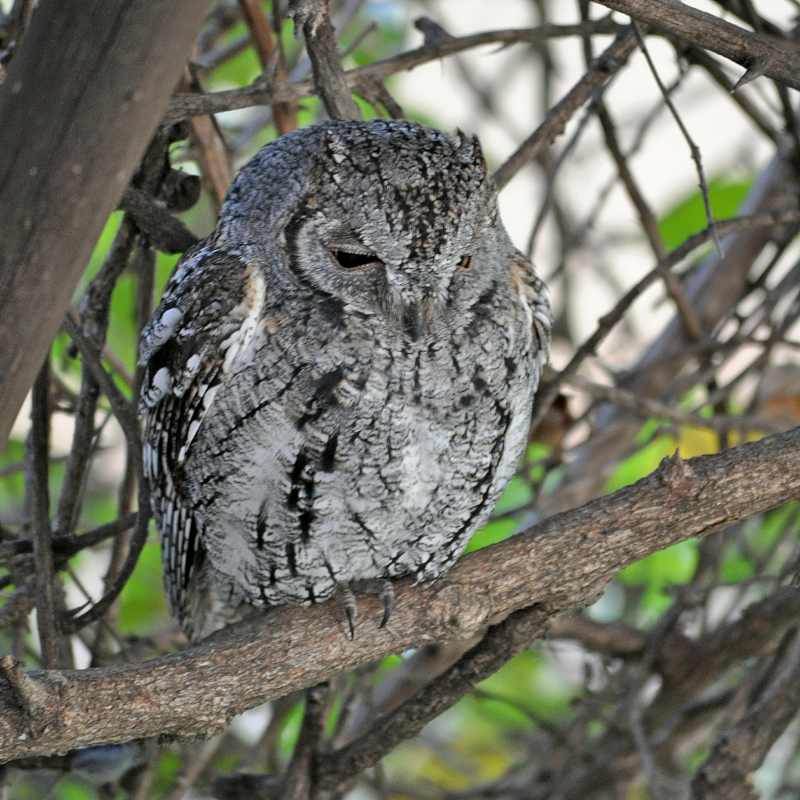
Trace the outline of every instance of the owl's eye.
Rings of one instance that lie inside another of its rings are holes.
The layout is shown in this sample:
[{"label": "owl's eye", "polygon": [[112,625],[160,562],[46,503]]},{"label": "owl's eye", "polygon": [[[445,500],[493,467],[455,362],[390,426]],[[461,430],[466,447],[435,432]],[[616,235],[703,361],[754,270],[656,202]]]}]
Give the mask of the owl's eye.
[{"label": "owl's eye", "polygon": [[331,248],[330,253],[335,262],[343,269],[349,270],[366,267],[378,267],[383,266],[383,262],[373,253],[367,251],[361,252],[354,252],[355,248],[353,250],[337,248]]},{"label": "owl's eye", "polygon": [[465,255],[461,257],[458,263],[459,269],[466,270],[470,269],[472,265],[472,257],[469,255]]}]

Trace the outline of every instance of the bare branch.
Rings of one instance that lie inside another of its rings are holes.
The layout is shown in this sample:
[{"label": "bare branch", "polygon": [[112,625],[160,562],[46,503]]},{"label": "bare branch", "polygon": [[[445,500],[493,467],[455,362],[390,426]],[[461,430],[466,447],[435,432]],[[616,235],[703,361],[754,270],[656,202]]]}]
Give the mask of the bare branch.
[{"label": "bare branch", "polygon": [[754,33],[676,0],[593,0],[603,6],[624,13],[649,26],[726,57],[746,68],[745,76],[749,81],[760,75],[766,75],[792,88],[800,89],[800,52],[794,44]]},{"label": "bare branch", "polygon": [[[694,141],[670,97],[656,67],[639,27],[634,21],[633,28],[636,34],[638,44],[644,55],[649,68],[669,110],[689,148],[691,157],[695,164],[705,211],[707,224],[712,231],[714,243],[718,253],[722,256],[722,249],[715,226],[710,201],[709,192],[700,150]],[[678,306],[684,316],[688,313],[688,306]],[[699,329],[692,333],[695,339],[699,337]]]},{"label": "bare branch", "polygon": [[[595,353],[602,342],[630,307],[655,280],[662,275],[664,270],[673,268],[695,249],[713,236],[712,228],[707,229],[688,238],[627,291],[610,312],[601,317],[593,334],[581,344],[565,367],[537,398],[536,409],[531,425],[533,429],[537,427],[556,398],[560,384],[572,378],[580,365],[587,357]],[[794,210],[785,212],[768,212],[719,221],[715,225],[715,230],[724,235],[732,232],[794,224],[800,221],[800,212]],[[680,316],[678,324],[683,324]]]},{"label": "bare branch", "polygon": [[[712,330],[736,304],[755,260],[771,242],[789,237],[797,230],[796,223],[776,230],[769,223],[752,225],[743,219],[748,216],[766,221],[772,213],[769,209],[795,207],[797,175],[791,161],[778,152],[755,182],[742,208],[742,227],[726,230],[727,221],[717,221],[718,233],[732,237],[724,243],[725,256],[721,259],[716,251],[704,259],[685,283],[686,296],[695,308],[704,330]],[[573,449],[561,490],[543,499],[543,510],[547,513],[577,505],[598,493],[639,422],[607,405],[599,412],[595,421],[596,432],[585,444]],[[675,358],[685,355],[688,343],[682,318],[676,316],[649,347],[632,369],[625,388],[641,396],[655,397],[675,379]],[[540,420],[540,413],[555,396],[548,391],[537,398],[536,420]],[[594,351],[587,341],[583,357]],[[598,330],[609,320],[607,315],[601,319]],[[689,245],[688,239],[679,249]],[[705,231],[704,238],[708,238],[710,231]]]},{"label": "bare branch", "polygon": [[48,357],[35,380],[32,398],[32,424],[30,438],[30,457],[32,500],[32,532],[34,561],[36,566],[35,573],[37,620],[43,665],[51,669],[59,666],[59,641],[58,618],[56,602],[57,582],[55,576],[51,543],[52,535],[49,510],[49,439],[50,419],[49,396],[50,370]]},{"label": "bare branch", "polygon": [[115,600],[132,574],[146,540],[150,513],[148,484],[144,478],[138,422],[132,409],[111,378],[104,370],[98,356],[91,343],[82,333],[69,312],[64,319],[64,327],[79,349],[86,365],[109,400],[126,438],[128,457],[133,467],[139,486],[138,499],[139,507],[134,534],[131,540],[129,553],[112,586],[101,599],[81,615],[64,622],[63,627],[72,632],[100,618]]},{"label": "bare branch", "polygon": [[311,61],[315,87],[330,117],[341,119],[359,120],[361,116],[358,107],[352,99],[351,93],[341,65],[335,31],[330,18],[330,0],[291,0],[291,12],[294,19],[296,31],[302,29],[306,42],[307,51]]},{"label": "bare branch", "polygon": [[[592,32],[616,33],[622,28],[608,19],[589,25],[546,25],[535,28],[511,29],[484,32],[437,42],[435,46],[424,46],[390,58],[343,72],[349,88],[355,90],[365,81],[370,82],[381,81],[389,76],[462,51],[489,44],[539,43],[547,39],[579,35],[588,29]],[[262,77],[248,87],[205,94],[177,94],[172,98],[162,124],[169,125],[191,116],[214,113],[277,102],[288,102],[314,95],[313,83],[308,80],[287,84],[277,82],[273,85]]]},{"label": "bare branch", "polygon": [[120,202],[120,208],[130,214],[139,230],[147,236],[152,246],[164,252],[177,253],[185,251],[197,242],[197,238],[180,220],[173,216],[161,205],[142,190],[129,186],[124,193]]},{"label": "bare branch", "polygon": [[[240,5],[263,69],[265,71],[274,69],[275,76],[280,82],[288,79],[287,71],[279,50],[276,46],[272,30],[262,7],[258,0],[239,0]],[[297,115],[295,109],[289,103],[275,103],[272,107],[273,118],[278,131],[282,135],[297,128]]]},{"label": "bare branch", "polygon": [[[354,642],[343,637],[335,602],[304,609],[286,608],[271,610],[268,620],[243,622],[182,653],[138,664],[58,673],[62,712],[58,725],[50,725],[40,736],[20,741],[18,708],[10,691],[0,689],[0,761],[88,745],[159,735],[192,735],[220,730],[231,716],[264,701],[325,680],[334,673],[425,642],[464,638],[488,624],[497,624],[515,610],[536,605],[544,622],[557,614],[593,602],[618,567],[685,538],[704,535],[800,495],[800,428],[756,442],[685,462],[671,462],[637,484],[541,523],[525,533],[463,559],[443,580],[425,587],[413,587],[408,579],[397,583],[397,601],[390,626],[380,629],[380,599],[368,595],[360,598],[362,624]],[[55,675],[37,671],[30,678],[50,685]],[[124,718],[116,711],[124,703]]]},{"label": "bare branch", "polygon": [[756,800],[757,796],[752,787],[749,776],[759,766],[770,747],[795,716],[800,705],[800,634],[795,630],[788,635],[788,641],[773,667],[774,677],[760,692],[755,688],[747,686],[753,695],[742,716],[728,730],[723,730],[707,762],[692,782],[693,796],[699,800]]},{"label": "bare branch", "polygon": [[544,122],[529,136],[494,174],[493,178],[500,191],[520,169],[535,159],[539,152],[561,134],[576,111],[599,89],[605,85],[608,81],[625,62],[636,46],[636,38],[632,29],[625,29],[603,53],[597,58],[589,71],[583,75],[569,93],[552,108]]}]

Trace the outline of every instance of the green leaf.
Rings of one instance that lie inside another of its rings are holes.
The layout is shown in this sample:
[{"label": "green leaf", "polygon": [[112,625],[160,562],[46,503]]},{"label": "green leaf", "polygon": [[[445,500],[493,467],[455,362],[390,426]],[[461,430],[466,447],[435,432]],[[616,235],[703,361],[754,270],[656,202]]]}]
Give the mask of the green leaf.
[{"label": "green leaf", "polygon": [[300,699],[291,709],[284,720],[279,737],[279,747],[281,752],[286,759],[288,761],[298,741],[303,718],[305,701]]},{"label": "green leaf", "polygon": [[[676,248],[690,236],[706,228],[708,224],[701,192],[698,190],[672,207],[659,221],[659,229],[665,245],[670,250]],[[715,219],[721,219],[734,216],[753,185],[751,180],[732,181],[721,179],[714,179],[708,183],[710,205]]]},{"label": "green leaf", "polygon": [[[779,538],[785,534],[786,528],[792,517],[797,515],[800,505],[796,502],[791,502],[769,512],[759,519],[753,520],[749,523],[757,527],[755,533],[749,541],[750,546],[756,555],[762,556],[771,551]],[[795,531],[797,531],[797,523],[795,523]]]},{"label": "green leaf", "polygon": [[656,552],[622,569],[618,576],[622,582],[632,585],[645,585],[663,587],[676,584],[685,584],[691,579],[697,566],[698,554],[697,550],[698,546],[697,540],[690,539]]},{"label": "green leaf", "polygon": [[[217,90],[234,86],[244,86],[250,83],[261,74],[261,66],[255,49],[250,45],[212,71],[208,79],[208,85],[210,89]],[[249,30],[244,22],[239,22],[231,27],[220,40],[220,44],[229,44],[249,35]]]},{"label": "green leaf", "polygon": [[181,759],[178,754],[170,750],[164,749],[161,753],[159,759],[155,790],[152,796],[160,797],[174,787],[181,767]]},{"label": "green leaf", "polygon": [[480,684],[481,688],[491,694],[505,698],[524,709],[531,709],[537,716],[548,719],[563,719],[569,715],[571,701],[574,694],[550,659],[537,650],[529,650],[521,653],[509,661],[496,673]]},{"label": "green leaf", "polygon": [[623,569],[618,573],[617,578],[623,584],[636,585],[644,587],[641,599],[641,608],[648,620],[655,620],[668,609],[672,602],[672,596],[666,591],[670,586],[686,584],[693,577],[698,563],[698,540],[690,539],[659,551]]},{"label": "green leaf", "polygon": [[740,552],[738,547],[732,546],[727,549],[720,568],[720,579],[726,583],[734,583],[744,581],[750,579],[754,574],[754,566],[751,561],[744,557]]}]

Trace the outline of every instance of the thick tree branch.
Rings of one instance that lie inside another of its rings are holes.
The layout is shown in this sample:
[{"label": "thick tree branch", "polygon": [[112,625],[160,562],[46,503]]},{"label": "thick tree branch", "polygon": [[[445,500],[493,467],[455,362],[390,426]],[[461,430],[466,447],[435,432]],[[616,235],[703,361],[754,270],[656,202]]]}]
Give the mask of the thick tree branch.
[{"label": "thick tree branch", "polygon": [[747,71],[740,84],[764,74],[792,88],[800,89],[800,48],[794,43],[757,34],[676,0],[594,0],[599,4],[623,13],[660,31],[677,37],[689,43],[712,51],[742,65]]},{"label": "thick tree branch", "polygon": [[0,340],[19,346],[0,348],[0,448],[5,444],[10,427],[55,334],[105,220],[121,196],[161,116],[209,4],[207,0],[178,0],[170,3],[141,0],[86,0],[77,14],[73,5],[59,0],[41,0],[0,92],[0,206],[3,210],[3,235],[0,239]]},{"label": "thick tree branch", "polygon": [[463,559],[447,578],[428,586],[413,587],[410,581],[398,582],[396,607],[389,627],[377,629],[381,614],[379,598],[361,597],[361,620],[355,641],[347,640],[334,602],[308,608],[278,608],[263,621],[257,616],[183,652],[142,663],[80,671],[35,671],[26,676],[37,685],[50,721],[37,736],[19,737],[26,724],[11,685],[0,686],[0,760],[60,752],[82,746],[159,735],[195,735],[221,729],[234,714],[270,699],[319,683],[333,674],[427,642],[467,637],[487,624],[496,625],[516,610],[536,605],[546,619],[592,602],[618,568],[675,542],[711,532],[800,496],[800,428],[756,442],[688,461],[668,459],[658,471],[634,485],[547,520],[523,534]]}]

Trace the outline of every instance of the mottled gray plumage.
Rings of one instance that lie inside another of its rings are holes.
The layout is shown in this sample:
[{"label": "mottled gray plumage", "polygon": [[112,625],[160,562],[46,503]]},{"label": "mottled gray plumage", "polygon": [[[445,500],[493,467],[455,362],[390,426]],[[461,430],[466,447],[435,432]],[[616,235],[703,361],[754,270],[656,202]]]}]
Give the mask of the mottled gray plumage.
[{"label": "mottled gray plumage", "polygon": [[432,580],[452,566],[476,529],[484,523],[513,472],[526,443],[533,397],[549,345],[550,316],[546,290],[525,258],[515,250],[497,214],[496,199],[477,141],[398,121],[330,122],[290,133],[264,148],[240,171],[225,201],[215,233],[184,256],[141,340],[141,361],[147,368],[140,403],[145,426],[144,458],[162,538],[167,588],[172,609],[189,635],[202,636],[225,623],[241,605],[265,606],[322,601],[350,583],[408,575]]}]

